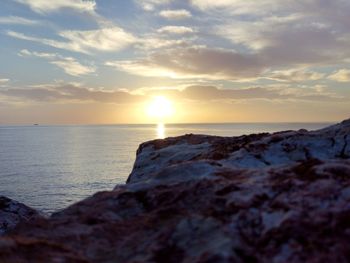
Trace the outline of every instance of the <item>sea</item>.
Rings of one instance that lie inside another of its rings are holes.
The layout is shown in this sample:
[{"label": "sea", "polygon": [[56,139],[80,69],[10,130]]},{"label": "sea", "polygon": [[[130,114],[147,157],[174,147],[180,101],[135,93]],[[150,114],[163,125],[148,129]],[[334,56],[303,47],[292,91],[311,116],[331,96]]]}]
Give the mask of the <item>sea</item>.
[{"label": "sea", "polygon": [[62,209],[99,191],[112,190],[116,184],[121,184],[125,182],[132,169],[136,155],[136,151],[140,143],[150,140],[181,135],[190,133],[226,136],[236,136],[254,133],[304,129],[311,130],[319,129],[327,126],[332,123],[227,123],[223,124],[169,124],[139,125],[88,125],[80,126],[76,125],[58,126],[33,125],[29,126],[0,126],[0,194],[24,203],[40,211],[44,214],[49,214]]}]

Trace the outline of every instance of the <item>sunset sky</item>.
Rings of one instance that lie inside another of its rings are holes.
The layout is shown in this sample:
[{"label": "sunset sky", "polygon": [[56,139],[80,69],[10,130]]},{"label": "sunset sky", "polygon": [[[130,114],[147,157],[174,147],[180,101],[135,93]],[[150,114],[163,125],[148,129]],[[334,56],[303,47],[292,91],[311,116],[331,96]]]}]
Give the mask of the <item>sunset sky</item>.
[{"label": "sunset sky", "polygon": [[280,122],[339,121],[350,116],[350,0],[261,0],[257,1],[241,0],[130,0],[0,0],[0,124],[91,124],[114,123],[151,123],[157,121],[146,112],[154,97],[163,96],[171,102],[174,111],[165,120],[174,123],[191,122]]}]

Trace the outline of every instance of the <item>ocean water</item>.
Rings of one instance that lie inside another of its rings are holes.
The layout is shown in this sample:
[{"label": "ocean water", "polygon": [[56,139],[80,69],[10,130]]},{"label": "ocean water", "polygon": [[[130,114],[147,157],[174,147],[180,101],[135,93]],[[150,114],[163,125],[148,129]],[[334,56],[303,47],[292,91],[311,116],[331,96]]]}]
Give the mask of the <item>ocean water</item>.
[{"label": "ocean water", "polygon": [[131,171],[135,158],[135,154],[139,144],[145,141],[160,138],[181,135],[189,133],[231,136],[262,132],[271,132],[283,130],[294,130],[302,128],[313,130],[325,127],[330,123],[314,123],[310,124],[302,123],[260,123],[242,124],[237,123],[233,124],[200,124],[134,125],[107,125],[85,126],[0,126],[0,195],[4,195],[24,203],[45,213],[51,213],[61,209],[98,191],[111,190],[117,184],[124,183]]}]

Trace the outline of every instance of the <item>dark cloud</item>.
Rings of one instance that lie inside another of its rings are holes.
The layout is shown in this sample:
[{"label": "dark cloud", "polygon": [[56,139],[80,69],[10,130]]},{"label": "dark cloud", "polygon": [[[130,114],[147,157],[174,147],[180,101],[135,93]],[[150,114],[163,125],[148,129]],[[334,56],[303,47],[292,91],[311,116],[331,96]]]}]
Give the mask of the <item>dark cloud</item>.
[{"label": "dark cloud", "polygon": [[[350,9],[350,0],[334,0],[330,1],[320,0],[313,0],[297,1],[291,0],[277,1],[273,0],[255,1],[237,0],[233,1],[227,0],[220,1],[192,0],[192,4],[204,12],[210,21],[203,29],[211,33],[211,36],[219,36],[230,40],[233,48],[244,54],[249,54],[266,69],[277,70],[294,68],[298,66],[309,67],[318,67],[338,65],[342,63],[348,63],[350,56],[350,21],[349,17]],[[254,77],[260,77],[260,73],[253,70],[252,74],[257,73]]]},{"label": "dark cloud", "polygon": [[155,56],[155,61],[159,61],[160,65],[163,62],[168,63],[167,66],[175,68],[178,72],[193,74],[203,74],[207,75],[216,74],[233,78],[244,77],[253,77],[264,70],[264,63],[259,56],[248,54],[242,54],[231,51],[219,49],[197,48],[191,48],[182,50],[164,57],[160,56]]},{"label": "dark cloud", "polygon": [[[300,67],[301,66],[307,68],[311,66],[330,65],[335,63],[346,56],[345,44],[335,41],[331,35],[325,32],[299,32],[279,32],[286,36],[271,36],[270,39],[276,38],[273,45],[250,53],[242,53],[226,49],[222,49],[202,47],[183,47],[159,51],[151,54],[147,57],[134,60],[122,61],[115,61],[107,62],[106,65],[113,66],[119,70],[127,72],[131,74],[152,77],[168,77],[182,79],[203,79],[220,80],[249,81],[266,76],[270,72],[281,72]],[[290,81],[309,80],[313,80],[322,78],[320,74],[299,70],[278,76],[276,74],[270,79],[279,80]],[[278,43],[282,38],[288,43]],[[328,47],[334,47],[335,51],[329,51]]]},{"label": "dark cloud", "polygon": [[268,38],[272,46],[268,46],[258,52],[267,59],[266,61],[270,67],[282,67],[287,68],[299,65],[311,66],[326,65],[331,65],[340,62],[346,57],[350,55],[347,41],[337,39],[337,36],[327,28],[304,27],[296,28],[286,26],[282,29],[277,31],[268,32],[261,32],[261,39]]},{"label": "dark cloud", "polygon": [[113,66],[120,70],[128,72],[132,74],[157,77],[162,76],[171,76],[175,78],[198,78],[221,79],[231,79],[252,78],[262,73],[267,67],[263,57],[255,54],[245,54],[223,49],[215,49],[200,47],[182,47],[180,48],[161,51],[151,54],[149,57],[133,61],[116,61],[107,63],[107,65]]}]

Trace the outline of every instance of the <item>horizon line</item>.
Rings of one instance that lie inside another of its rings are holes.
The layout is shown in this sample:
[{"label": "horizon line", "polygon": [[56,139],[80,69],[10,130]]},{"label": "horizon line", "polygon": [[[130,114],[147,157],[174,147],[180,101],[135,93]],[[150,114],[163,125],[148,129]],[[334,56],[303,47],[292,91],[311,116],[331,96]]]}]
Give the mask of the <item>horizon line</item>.
[{"label": "horizon line", "polygon": [[9,124],[4,123],[4,124],[0,123],[0,126],[103,126],[126,125],[148,125],[146,126],[162,124],[167,125],[204,125],[227,124],[326,124],[339,123],[344,120],[340,121],[290,121],[292,122],[285,121],[281,122],[275,121],[270,121],[266,122],[262,121],[250,122],[192,122],[170,123],[165,122],[145,123],[56,123],[58,124],[52,123],[23,123],[15,124],[7,123]]}]

